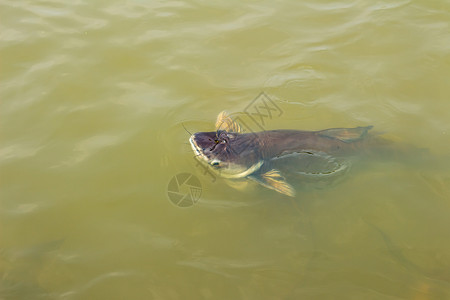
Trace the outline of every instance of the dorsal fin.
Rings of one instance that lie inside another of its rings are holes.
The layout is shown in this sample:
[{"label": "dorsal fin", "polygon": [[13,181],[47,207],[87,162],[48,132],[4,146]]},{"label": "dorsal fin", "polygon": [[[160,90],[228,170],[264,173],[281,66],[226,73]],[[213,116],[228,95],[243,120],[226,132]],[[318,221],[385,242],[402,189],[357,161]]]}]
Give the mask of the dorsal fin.
[{"label": "dorsal fin", "polygon": [[344,142],[348,143],[357,141],[363,138],[364,138],[367,133],[373,126],[367,126],[367,127],[345,128],[336,128],[319,131],[318,134],[321,136],[337,139]]},{"label": "dorsal fin", "polygon": [[215,126],[216,130],[224,130],[228,132],[232,132],[241,133],[241,128],[238,123],[232,120],[232,118],[224,111],[223,111],[218,115]]}]

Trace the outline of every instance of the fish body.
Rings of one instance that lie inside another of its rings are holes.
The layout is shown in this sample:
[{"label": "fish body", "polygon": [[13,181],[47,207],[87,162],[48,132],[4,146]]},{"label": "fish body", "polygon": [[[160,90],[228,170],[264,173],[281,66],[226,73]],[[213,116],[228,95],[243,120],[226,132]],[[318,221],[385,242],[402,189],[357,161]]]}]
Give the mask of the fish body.
[{"label": "fish body", "polygon": [[250,133],[242,133],[239,126],[225,113],[221,112],[218,117],[216,124],[216,131],[208,132],[199,132],[192,135],[189,140],[193,150],[199,159],[213,168],[224,178],[246,178],[251,179],[269,188],[290,196],[295,196],[295,190],[287,183],[284,177],[278,169],[274,167],[277,161],[285,161],[289,162],[288,158],[300,155],[341,155],[358,149],[364,142],[364,138],[371,127],[341,128],[336,128],[318,131],[282,130],[273,130]]}]

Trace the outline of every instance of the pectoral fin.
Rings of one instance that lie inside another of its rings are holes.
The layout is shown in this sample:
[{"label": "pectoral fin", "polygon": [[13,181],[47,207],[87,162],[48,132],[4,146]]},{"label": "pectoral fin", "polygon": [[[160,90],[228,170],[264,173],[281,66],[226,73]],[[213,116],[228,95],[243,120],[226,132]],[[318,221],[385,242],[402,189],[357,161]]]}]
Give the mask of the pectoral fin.
[{"label": "pectoral fin", "polygon": [[362,139],[373,126],[367,126],[367,127],[345,128],[336,128],[324,130],[319,132],[319,135],[322,136],[337,139],[341,141],[349,143],[352,142]]},{"label": "pectoral fin", "polygon": [[273,169],[265,173],[259,174],[253,174],[249,177],[264,186],[291,197],[295,197],[295,191],[293,187],[285,181],[285,178],[280,174],[278,170]]},{"label": "pectoral fin", "polygon": [[225,111],[222,111],[218,116],[215,124],[216,130],[224,130],[228,132],[234,132],[238,133],[242,132],[242,131],[238,123],[234,121],[233,120]]}]

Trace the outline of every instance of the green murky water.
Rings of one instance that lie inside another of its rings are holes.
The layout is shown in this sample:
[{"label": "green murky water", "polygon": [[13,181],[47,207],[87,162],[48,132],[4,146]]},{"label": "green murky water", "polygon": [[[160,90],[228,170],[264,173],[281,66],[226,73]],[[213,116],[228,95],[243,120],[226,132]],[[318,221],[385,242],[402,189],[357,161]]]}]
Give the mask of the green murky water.
[{"label": "green murky water", "polygon": [[[448,1],[346,1],[224,2],[220,4],[197,1],[25,1],[0,0],[0,299],[445,299],[450,298],[450,5]],[[252,184],[242,190],[230,187],[224,180],[212,177],[196,164],[182,124],[190,131],[212,130],[216,115],[222,110],[242,113],[262,91],[266,93],[283,112],[265,120],[264,129],[288,128],[309,130],[369,125],[404,150],[400,158],[388,154],[375,160],[361,162],[338,180],[319,185],[312,180],[301,185],[293,199]],[[170,180],[178,173],[190,173],[198,179],[202,188],[200,198],[192,207],[180,208],[169,201],[167,191]],[[428,152],[413,152],[417,148],[427,148]]]}]

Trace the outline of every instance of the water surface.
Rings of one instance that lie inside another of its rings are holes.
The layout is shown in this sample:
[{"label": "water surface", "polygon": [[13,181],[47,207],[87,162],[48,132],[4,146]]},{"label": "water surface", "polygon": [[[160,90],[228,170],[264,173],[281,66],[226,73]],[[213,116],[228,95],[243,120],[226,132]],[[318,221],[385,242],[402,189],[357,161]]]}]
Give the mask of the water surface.
[{"label": "water surface", "polygon": [[[450,4],[446,1],[342,1],[228,2],[220,4],[198,1],[25,1],[0,0],[0,176],[0,299],[439,299],[450,298],[450,112]],[[190,132],[212,130],[216,115],[222,110],[241,112],[263,91],[280,107],[282,114],[265,122],[264,129],[284,128],[314,130],[336,127],[374,126],[374,130],[404,149],[428,149],[419,155],[391,156],[361,162],[340,180],[327,184],[303,184],[294,200],[253,184],[242,191],[229,186],[224,180],[207,175],[196,165],[183,124]],[[185,172],[195,175],[201,181],[202,193],[198,202],[189,208],[179,208],[169,201],[166,188],[174,175]]]}]

